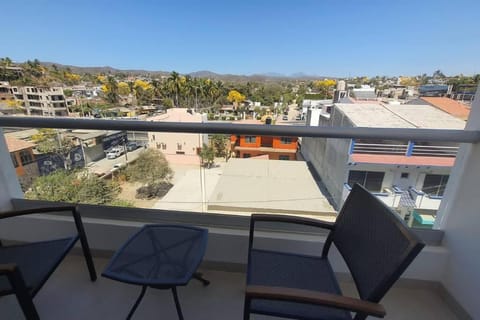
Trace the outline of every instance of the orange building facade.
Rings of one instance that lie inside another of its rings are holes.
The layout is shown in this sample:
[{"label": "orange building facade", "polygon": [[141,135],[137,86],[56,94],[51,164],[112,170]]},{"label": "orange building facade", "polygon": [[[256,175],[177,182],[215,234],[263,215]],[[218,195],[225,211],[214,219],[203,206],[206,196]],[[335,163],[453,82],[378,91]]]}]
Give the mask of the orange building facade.
[{"label": "orange building facade", "polygon": [[298,137],[259,136],[244,135],[231,135],[230,141],[231,143],[231,149],[237,158],[261,157],[262,156],[272,160],[297,160],[296,156],[298,148]]}]

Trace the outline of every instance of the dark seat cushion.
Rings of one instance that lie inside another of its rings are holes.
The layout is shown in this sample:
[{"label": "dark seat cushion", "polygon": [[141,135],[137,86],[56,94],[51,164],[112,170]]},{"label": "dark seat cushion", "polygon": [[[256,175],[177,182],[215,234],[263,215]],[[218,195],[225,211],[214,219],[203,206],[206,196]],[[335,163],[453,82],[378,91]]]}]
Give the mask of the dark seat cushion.
[{"label": "dark seat cushion", "polygon": [[[37,292],[63,258],[73,246],[78,238],[77,236],[68,238],[25,244],[0,247],[0,264],[7,263],[15,263],[19,268],[27,287],[33,296]],[[12,289],[6,276],[0,276],[0,295],[12,293]]]},{"label": "dark seat cushion", "polygon": [[[339,287],[332,269],[328,260],[318,257],[271,251],[252,249],[247,279],[248,285],[255,285],[276,286],[317,291],[341,295],[341,291]],[[307,304],[281,301],[274,301],[259,299],[253,299],[251,303],[251,312],[256,313],[298,319],[319,319],[337,320],[352,319],[349,312],[342,310]]]}]

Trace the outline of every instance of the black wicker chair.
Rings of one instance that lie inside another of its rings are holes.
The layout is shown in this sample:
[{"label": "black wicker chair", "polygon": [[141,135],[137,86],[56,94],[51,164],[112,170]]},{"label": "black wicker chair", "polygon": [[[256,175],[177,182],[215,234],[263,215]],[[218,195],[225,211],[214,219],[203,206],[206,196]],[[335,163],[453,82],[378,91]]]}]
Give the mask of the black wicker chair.
[{"label": "black wicker chair", "polygon": [[96,281],[96,272],[79,212],[74,206],[64,206],[60,207],[40,208],[0,213],[0,219],[30,214],[61,212],[69,211],[72,212],[77,231],[77,233],[67,238],[23,244],[5,246],[0,243],[0,296],[15,294],[27,320],[36,319],[40,319],[32,300],[40,289],[74,245],[78,239],[80,240],[91,280]]},{"label": "black wicker chair", "polygon": [[[364,188],[357,184],[353,188],[334,224],[317,220],[290,216],[270,215],[251,215],[247,278],[244,310],[244,319],[249,319],[251,313],[298,319],[326,319],[331,320],[364,319],[368,316],[384,317],[386,312],[379,302],[422,249],[424,245],[393,211]],[[329,233],[321,255],[316,256],[258,249],[254,247],[255,222],[283,222],[329,229]],[[334,273],[328,259],[328,253],[332,243],[338,249],[347,265],[357,288],[359,298],[343,296]]]}]

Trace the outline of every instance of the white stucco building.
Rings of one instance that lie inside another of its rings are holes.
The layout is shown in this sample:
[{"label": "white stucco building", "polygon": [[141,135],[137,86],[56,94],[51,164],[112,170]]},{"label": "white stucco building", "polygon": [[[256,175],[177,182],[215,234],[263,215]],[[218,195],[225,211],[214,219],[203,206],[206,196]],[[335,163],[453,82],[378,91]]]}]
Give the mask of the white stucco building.
[{"label": "white stucco building", "polygon": [[[203,134],[160,132],[148,132],[148,147],[157,149],[164,153],[170,162],[191,163],[199,163],[200,160],[198,154],[204,143],[208,143],[208,135]],[[192,109],[180,108],[172,108],[167,110],[167,113],[152,117],[147,118],[148,121],[198,123],[202,123],[207,121],[206,115],[195,113]]]}]

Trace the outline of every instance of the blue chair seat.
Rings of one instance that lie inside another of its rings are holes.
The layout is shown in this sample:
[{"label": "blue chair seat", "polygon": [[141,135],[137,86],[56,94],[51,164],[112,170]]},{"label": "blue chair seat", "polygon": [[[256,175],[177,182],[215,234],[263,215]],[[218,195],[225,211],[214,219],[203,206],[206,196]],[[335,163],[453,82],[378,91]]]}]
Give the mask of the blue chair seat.
[{"label": "blue chair seat", "polygon": [[[342,295],[342,294],[332,269],[328,260],[324,258],[304,255],[255,249],[252,248],[249,267],[247,285],[275,286],[316,291]],[[251,303],[250,310],[255,313],[274,316],[289,317],[297,319],[322,320],[339,320],[352,319],[350,312],[316,305],[312,305],[293,302],[280,301],[257,299],[253,299]]]}]

